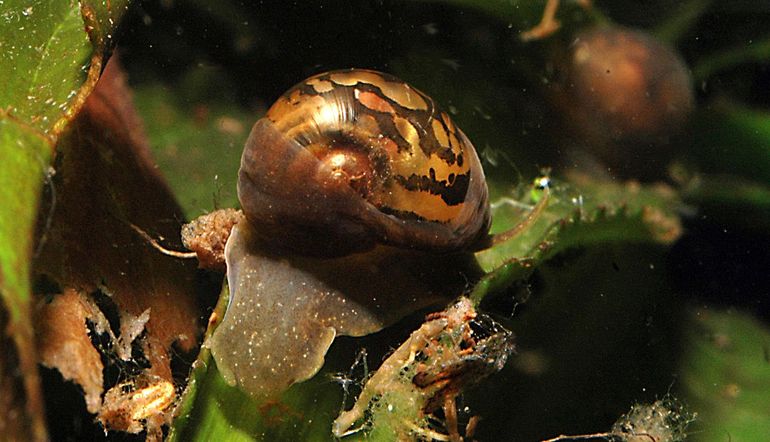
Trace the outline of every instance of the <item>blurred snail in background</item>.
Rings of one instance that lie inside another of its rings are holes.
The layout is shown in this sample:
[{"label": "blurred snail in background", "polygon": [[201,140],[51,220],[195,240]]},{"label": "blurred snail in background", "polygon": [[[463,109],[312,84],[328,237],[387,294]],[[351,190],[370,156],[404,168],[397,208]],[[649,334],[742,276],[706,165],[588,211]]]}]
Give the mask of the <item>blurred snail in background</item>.
[{"label": "blurred snail in background", "polygon": [[[679,137],[686,133],[688,120],[696,102],[689,68],[672,46],[641,30],[628,29],[604,23],[578,32],[570,38],[571,43],[563,52],[554,55],[557,78],[549,84],[549,96],[564,126],[564,151],[559,150],[559,155],[568,173],[577,170],[599,177],[657,180],[667,177],[667,163],[676,156],[674,147]],[[556,16],[561,4],[560,0],[547,0],[540,24],[519,34],[523,41],[545,39],[557,32],[562,26]],[[593,9],[593,0],[575,0],[577,4],[590,16]]]},{"label": "blurred snail in background", "polygon": [[360,336],[376,332],[399,318],[431,305],[444,304],[464,291],[480,273],[472,253],[515,235],[542,210],[548,198],[542,198],[525,221],[509,231],[493,237],[488,234],[491,216],[486,181],[475,148],[459,128],[426,95],[391,75],[368,70],[345,70],[318,74],[296,85],[278,99],[253,128],[244,148],[237,189],[246,221],[235,224],[224,250],[231,298],[223,320],[207,343],[225,380],[258,397],[270,397],[319,371],[325,354],[337,334]]},{"label": "blurred snail in background", "polygon": [[667,164],[676,154],[673,148],[677,138],[686,132],[687,123],[695,102],[691,76],[687,66],[674,49],[645,32],[617,27],[598,27],[577,33],[562,66],[564,78],[553,85],[552,96],[557,108],[561,110],[568,133],[576,144],[596,158],[606,167],[612,177],[652,180],[665,178]]}]

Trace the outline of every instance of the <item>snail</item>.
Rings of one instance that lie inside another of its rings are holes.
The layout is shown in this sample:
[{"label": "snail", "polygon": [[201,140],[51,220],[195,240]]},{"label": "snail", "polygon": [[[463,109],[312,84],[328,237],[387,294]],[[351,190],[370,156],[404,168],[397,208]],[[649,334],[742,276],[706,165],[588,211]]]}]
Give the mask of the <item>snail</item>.
[{"label": "snail", "polygon": [[247,219],[260,226],[259,232],[263,238],[303,254],[338,256],[369,250],[378,244],[440,252],[449,252],[467,249],[485,239],[490,222],[487,188],[479,159],[470,141],[445,113],[440,111],[429,97],[393,76],[368,70],[330,71],[311,77],[287,91],[253,127],[243,153],[238,183],[238,194]]},{"label": "snail", "polygon": [[569,157],[567,168],[575,169],[575,165],[615,178],[651,181],[665,179],[669,171],[668,164],[677,155],[676,145],[688,132],[688,124],[695,105],[694,89],[689,68],[674,48],[643,31],[614,26],[589,27],[576,33],[568,53],[561,57],[555,65],[562,74],[560,80],[552,82],[549,97],[561,116],[566,142],[570,147],[563,157]]},{"label": "snail", "polygon": [[[224,318],[207,343],[225,380],[257,397],[270,397],[315,374],[323,363],[324,355],[336,335],[360,336],[373,333],[409,313],[440,302],[445,304],[481,274],[472,253],[515,235],[524,224],[495,237],[489,235],[491,215],[486,182],[478,155],[468,138],[428,96],[389,74],[357,69],[318,74],[298,84],[282,95],[253,127],[244,148],[238,180],[238,194],[246,221],[235,224],[225,247],[227,275],[231,296]],[[544,205],[545,198],[527,218],[535,217]]]}]

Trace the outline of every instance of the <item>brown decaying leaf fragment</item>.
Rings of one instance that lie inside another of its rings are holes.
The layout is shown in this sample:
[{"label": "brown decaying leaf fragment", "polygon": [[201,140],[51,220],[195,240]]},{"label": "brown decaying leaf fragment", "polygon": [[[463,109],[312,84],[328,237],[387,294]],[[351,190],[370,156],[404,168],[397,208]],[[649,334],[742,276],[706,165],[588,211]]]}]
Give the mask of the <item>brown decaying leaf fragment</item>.
[{"label": "brown decaying leaf fragment", "polygon": [[195,252],[197,256],[200,268],[225,272],[226,268],[224,251],[227,240],[234,225],[243,219],[243,213],[239,210],[228,208],[215,211],[201,216],[182,227],[182,240],[185,247]]},{"label": "brown decaying leaf fragment", "polygon": [[[151,159],[141,123],[133,108],[132,99],[119,64],[113,58],[80,113],[61,138],[57,148],[58,163],[53,185],[56,198],[41,210],[42,217],[50,215],[50,228],[40,233],[46,238],[35,266],[35,273],[47,276],[66,292],[71,288],[81,293],[104,292],[117,307],[121,322],[123,357],[134,337],[146,331],[140,343],[151,366],[142,374],[171,382],[170,350],[173,343],[183,351],[193,350],[202,329],[201,316],[196,300],[194,263],[162,255],[132,229],[132,223],[157,238],[169,242],[168,247],[179,249],[178,238],[183,217],[180,209]],[[162,408],[153,408],[161,414],[147,419],[149,434],[156,434],[166,419]],[[59,360],[54,365],[64,373],[71,369],[69,361]],[[65,336],[76,331],[65,327],[50,330]],[[108,394],[104,406],[113,406],[121,400]],[[82,331],[82,323],[71,325]],[[117,431],[130,429],[114,427]]]},{"label": "brown decaying leaf fragment", "polygon": [[87,319],[94,323],[97,330],[106,330],[109,326],[107,319],[89,297],[72,289],[55,297],[50,303],[42,299],[36,310],[35,322],[38,326],[36,339],[41,363],[46,367],[57,368],[65,379],[73,381],[83,388],[88,412],[97,413],[102,405],[101,395],[103,390],[102,362],[98,351],[93,347],[86,324]]}]

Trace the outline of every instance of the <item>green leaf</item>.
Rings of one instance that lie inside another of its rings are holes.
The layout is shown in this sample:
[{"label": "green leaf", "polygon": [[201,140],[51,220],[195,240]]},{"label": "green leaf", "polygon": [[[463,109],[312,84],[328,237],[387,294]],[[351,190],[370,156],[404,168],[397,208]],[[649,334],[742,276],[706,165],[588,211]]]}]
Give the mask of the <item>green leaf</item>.
[{"label": "green leaf", "polygon": [[696,178],[683,190],[682,195],[683,200],[690,205],[697,208],[700,214],[726,226],[730,225],[760,234],[770,230],[770,187],[738,177],[727,175],[708,175]]},{"label": "green leaf", "polygon": [[[490,272],[474,290],[477,301],[490,291],[502,288],[528,275],[532,268],[558,252],[571,247],[603,243],[669,242],[676,238],[680,230],[678,218],[672,214],[678,202],[672,190],[664,186],[624,185],[584,181],[581,192],[566,184],[555,185],[545,211],[522,235],[478,255],[479,262]],[[329,355],[321,373],[309,381],[295,385],[274,403],[259,403],[237,389],[226,384],[205,346],[195,366],[188,389],[182,401],[172,433],[171,440],[205,440],[226,432],[239,440],[284,438],[304,440],[312,436],[325,441],[329,436],[330,426],[340,400],[340,387],[326,380],[329,373],[342,368],[333,366],[340,358]],[[502,204],[495,211],[495,230],[500,231],[516,225],[530,210],[518,205]],[[530,198],[541,198],[543,191],[534,186],[519,190]],[[387,427],[374,429],[369,436],[376,439],[380,433],[385,441],[390,433]],[[222,317],[228,296],[224,293],[214,317]],[[277,423],[271,423],[268,418],[272,412],[283,412],[283,418]],[[516,194],[517,199],[527,201],[522,195]]]},{"label": "green leaf", "polygon": [[693,70],[693,77],[696,82],[705,81],[717,73],[726,69],[733,68],[738,65],[754,62],[767,62],[770,58],[770,37],[765,36],[757,41],[751,40],[750,41],[728,49],[722,49],[711,55],[701,58]]},{"label": "green leaf", "polygon": [[[19,367],[9,367],[12,371],[17,369],[26,374],[23,380],[25,393],[23,397],[7,399],[9,404],[16,403],[26,416],[31,428],[26,430],[36,440],[46,439],[36,367],[37,361],[34,345],[34,332],[31,325],[30,284],[30,270],[33,245],[33,232],[39,194],[52,142],[33,129],[19,122],[0,116],[0,157],[2,161],[0,169],[0,240],[3,245],[0,249],[0,294],[3,304],[0,309],[8,312],[7,323],[17,350]],[[4,349],[4,354],[0,355],[0,365],[4,365],[11,349]],[[13,410],[3,410],[2,413],[12,414]],[[0,382],[8,381],[3,378]]]},{"label": "green leaf", "polygon": [[693,127],[693,138],[689,144],[691,151],[688,160],[694,162],[703,172],[715,174],[731,174],[766,183],[770,181],[770,113],[762,110],[755,110],[739,104],[722,100],[716,102],[708,108],[699,112],[695,115]]},{"label": "green leaf", "polygon": [[[92,88],[100,72],[102,49],[94,51],[85,29],[80,2],[51,0],[32,3],[10,0],[0,3],[0,71],[5,85],[0,91],[0,182],[0,243],[5,244],[0,251],[0,295],[9,315],[9,326],[19,354],[20,371],[25,373],[26,409],[32,424],[32,437],[39,439],[45,438],[30,317],[30,267],[34,252],[34,233],[40,194],[58,135],[77,111]],[[98,3],[104,11],[124,9],[127,2],[113,1],[108,9],[106,0]],[[112,29],[113,23],[105,22],[95,15],[93,22],[102,24],[103,29]]]},{"label": "green leaf", "polygon": [[770,369],[770,329],[750,315],[735,311],[721,311],[706,309],[698,309],[691,313],[688,323],[684,356],[682,360],[682,389],[690,408],[698,414],[693,430],[693,440],[705,442],[731,440],[735,442],[764,440],[770,432]]},{"label": "green leaf", "polygon": [[2,204],[0,215],[0,237],[5,245],[0,250],[0,281],[3,297],[10,314],[11,323],[26,321],[30,294],[29,277],[30,259],[32,255],[33,240],[32,231],[37,210],[36,202],[44,179],[44,173],[51,148],[51,140],[43,136],[35,130],[16,121],[5,118],[0,120],[0,145],[3,161],[0,170],[0,200]]},{"label": "green leaf", "polygon": [[[177,199],[189,217],[193,218],[218,208],[237,207],[236,184],[237,172],[244,143],[252,124],[258,117],[230,104],[202,104],[185,105],[166,89],[154,86],[144,86],[134,91],[137,108],[144,118],[146,131],[158,165],[165,175]],[[197,82],[182,82],[180,94],[196,89]]]},{"label": "green leaf", "polygon": [[28,124],[44,134],[51,132],[58,121],[64,117],[71,101],[78,94],[78,90],[86,78],[91,52],[91,45],[83,28],[83,21],[78,2],[49,0],[31,5],[27,2],[16,1],[4,2],[0,14],[5,18],[0,43],[0,64],[6,84],[0,94],[0,108],[7,114]]},{"label": "green leaf", "polygon": [[[643,186],[636,183],[621,184],[593,181],[583,179],[578,190],[564,183],[553,186],[547,208],[521,234],[510,240],[477,254],[478,261],[487,273],[473,290],[471,298],[478,303],[489,292],[503,289],[518,280],[526,278],[539,264],[559,253],[570,248],[610,242],[625,243],[657,242],[669,243],[678,238],[681,228],[675,211],[679,203],[675,191],[663,185],[651,185]],[[513,227],[524,219],[524,214],[530,209],[522,209],[520,201],[527,201],[521,198],[502,197],[495,202],[493,231],[499,232]],[[539,191],[534,187],[529,189],[530,194]]]},{"label": "green leaf", "polygon": [[[517,354],[512,357],[502,372],[466,394],[466,405],[483,419],[478,428],[477,439],[537,441],[563,434],[571,435],[607,431],[613,420],[637,402],[650,402],[662,396],[670,387],[679,349],[678,329],[681,325],[681,300],[667,283],[666,249],[654,243],[634,244],[616,242],[594,245],[566,253],[539,266],[536,277],[526,286],[512,288],[481,305],[490,308],[499,300],[520,301],[511,318],[503,324],[516,334]],[[521,305],[521,298],[529,298]]]},{"label": "green leaf", "polygon": [[130,0],[85,0],[80,2],[81,4],[83,19],[86,26],[86,30],[94,45],[103,49],[114,43],[114,32],[119,22],[129,7]]},{"label": "green leaf", "polygon": [[268,402],[256,401],[238,388],[228,385],[219,373],[208,350],[204,349],[196,364],[179,415],[173,426],[168,441],[203,441],[220,439],[225,435],[231,441],[282,440],[324,441],[329,440],[332,420],[340,402],[339,387],[327,382],[319,382],[318,378],[294,386],[279,400]]}]

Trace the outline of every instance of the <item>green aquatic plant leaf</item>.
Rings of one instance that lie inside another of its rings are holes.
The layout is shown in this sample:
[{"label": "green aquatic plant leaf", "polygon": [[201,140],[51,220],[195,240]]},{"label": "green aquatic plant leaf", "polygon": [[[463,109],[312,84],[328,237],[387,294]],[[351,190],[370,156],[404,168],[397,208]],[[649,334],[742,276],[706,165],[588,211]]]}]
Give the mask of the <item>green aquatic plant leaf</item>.
[{"label": "green aquatic plant leaf", "polygon": [[[679,220],[672,212],[679,202],[670,188],[653,186],[643,187],[636,184],[615,185],[588,181],[581,182],[581,192],[571,185],[562,183],[553,185],[549,200],[542,200],[545,194],[541,182],[521,190],[522,195],[514,195],[518,201],[533,203],[539,199],[546,209],[518,236],[477,256],[487,273],[473,293],[477,302],[486,294],[526,277],[532,268],[560,251],[573,247],[604,243],[669,243],[680,234]],[[204,346],[179,409],[172,433],[172,440],[203,440],[215,436],[226,429],[245,440],[274,437],[317,437],[323,440],[328,437],[336,409],[341,402],[341,387],[329,379],[329,374],[346,370],[338,357],[327,355],[325,368],[311,380],[293,386],[277,399],[260,401],[227,384],[217,368],[208,348]],[[497,206],[495,230],[503,230],[516,225],[532,208],[520,202],[508,202]],[[394,421],[378,420],[380,427],[366,433],[367,437],[384,440],[393,434],[388,427]],[[224,292],[213,318],[222,318],[228,297]],[[276,413],[282,415],[281,419],[270,418]],[[308,405],[324,402],[324,407]]]},{"label": "green aquatic plant leaf", "polygon": [[[193,93],[200,80],[189,80],[180,82],[178,90],[170,91],[153,84],[136,88],[134,95],[137,108],[144,118],[146,133],[159,168],[163,171],[177,199],[190,219],[219,208],[237,207],[236,180],[242,149],[252,124],[258,119],[258,115],[251,114],[231,103],[188,103],[180,101],[176,96]],[[209,81],[216,83],[219,79],[209,77]]]},{"label": "green aquatic plant leaf", "polygon": [[770,331],[767,326],[748,314],[737,311],[726,311],[699,308],[692,311],[689,316],[684,348],[685,352],[681,361],[682,374],[681,378],[680,395],[688,404],[691,410],[698,414],[692,429],[693,440],[704,442],[731,440],[736,441],[748,441],[763,440],[770,432],[770,371],[768,365],[770,350]]},{"label": "green aquatic plant leaf", "polygon": [[717,100],[710,106],[699,111],[694,117],[692,132],[693,136],[688,144],[689,153],[687,157],[701,172],[716,175],[729,174],[764,183],[770,182],[770,114],[766,110],[754,109],[728,100]]},{"label": "green aquatic plant leaf", "polygon": [[759,234],[770,231],[770,186],[750,180],[732,175],[707,175],[694,178],[681,192],[682,198],[688,205],[698,208],[699,214],[720,223],[725,226],[730,225]]},{"label": "green aquatic plant leaf", "polygon": [[766,35],[756,40],[750,40],[747,44],[745,43],[728,48],[719,50],[715,53],[702,58],[693,69],[693,78],[697,81],[706,81],[713,76],[721,71],[727,70],[743,64],[767,62],[770,58],[770,38]]},{"label": "green aquatic plant leaf", "polygon": [[26,124],[44,134],[50,134],[65,124],[67,113],[71,114],[73,101],[86,78],[90,62],[92,47],[87,34],[83,31],[84,23],[78,2],[41,2],[31,5],[26,2],[10,1],[2,4],[4,20],[0,53],[0,65],[7,83],[0,93],[0,107],[6,115]]},{"label": "green aquatic plant leaf", "polygon": [[505,289],[516,281],[527,278],[538,265],[561,252],[573,248],[605,243],[641,243],[648,242],[668,244],[676,240],[681,233],[681,225],[676,210],[681,203],[675,191],[666,185],[641,185],[635,182],[623,183],[596,181],[581,176],[574,184],[556,183],[551,186],[549,200],[544,210],[536,217],[528,220],[527,215],[535,206],[531,195],[541,194],[537,183],[528,188],[520,189],[511,196],[500,196],[494,200],[493,232],[500,232],[513,227],[518,223],[528,224],[520,233],[510,240],[478,253],[476,257],[486,274],[473,290],[471,297],[477,302],[481,301],[488,292]]},{"label": "green aquatic plant leaf", "polygon": [[[58,136],[77,112],[98,78],[107,38],[126,6],[126,1],[42,1],[33,3],[11,0],[0,3],[0,70],[5,84],[0,93],[0,174],[0,242],[5,245],[0,249],[0,294],[7,317],[3,330],[9,330],[18,355],[18,370],[24,374],[22,383],[26,397],[11,399],[26,405],[18,418],[20,433],[38,439],[45,438],[32,329],[30,322],[30,267],[35,251],[34,236],[40,195],[49,175],[49,165]],[[1,363],[4,379],[13,368]],[[3,395],[12,393],[4,390]]]},{"label": "green aquatic plant leaf", "polygon": [[[36,205],[44,178],[45,165],[51,149],[51,140],[25,125],[0,117],[0,156],[3,160],[0,169],[0,200],[2,204],[0,211],[0,236],[4,245],[0,250],[0,294],[2,298],[0,327],[4,330],[12,330],[11,336],[2,338],[3,355],[0,354],[2,385],[22,384],[18,387],[24,394],[14,398],[13,390],[3,389],[2,393],[8,400],[10,409],[2,411],[9,417],[18,415],[17,422],[10,418],[9,434],[30,435],[37,440],[44,440],[46,436],[41,398],[36,370],[37,359],[34,349],[34,332],[31,325],[30,286],[30,262],[33,251],[33,237],[36,212]],[[16,369],[27,374],[21,379],[17,378],[13,373]],[[16,358],[11,356],[15,350]]]}]

